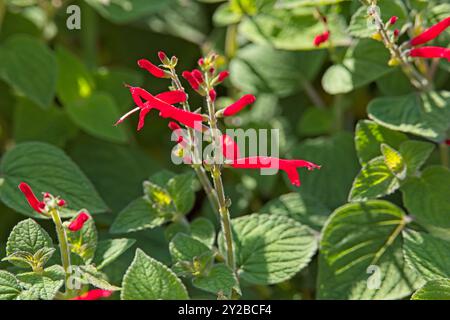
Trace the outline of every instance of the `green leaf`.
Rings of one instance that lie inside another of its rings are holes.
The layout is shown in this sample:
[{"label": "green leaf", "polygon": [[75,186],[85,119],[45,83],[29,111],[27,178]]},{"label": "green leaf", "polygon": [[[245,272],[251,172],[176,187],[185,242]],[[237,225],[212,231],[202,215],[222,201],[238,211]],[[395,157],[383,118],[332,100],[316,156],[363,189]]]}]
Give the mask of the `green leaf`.
[{"label": "green leaf", "polygon": [[450,255],[448,254],[450,251],[450,242],[434,237],[428,234],[413,231],[409,231],[403,233],[404,239],[404,251],[405,259],[426,281],[442,278],[450,278]]},{"label": "green leaf", "polygon": [[167,190],[171,197],[179,214],[185,214],[192,210],[195,200],[195,194],[193,189],[194,175],[193,173],[185,173],[187,174],[178,175],[174,178],[170,179],[167,185]]},{"label": "green leaf", "polygon": [[[19,251],[28,253],[32,255],[36,253],[41,249],[46,247],[51,248],[53,247],[53,243],[50,237],[47,232],[38,225],[34,220],[30,219],[26,219],[18,223],[13,229],[10,234],[8,238],[6,249],[6,253],[8,256],[14,253]],[[23,267],[28,267],[28,265],[22,262],[14,261],[10,261],[18,266]]]},{"label": "green leaf", "polygon": [[[371,19],[368,18],[368,6],[361,6],[355,13],[352,17],[348,30],[350,34],[355,37],[366,38],[370,37],[377,31],[376,26]],[[377,5],[380,9],[381,17],[382,21],[386,22],[393,16],[397,16],[398,20],[395,26],[400,29],[408,20],[407,12],[405,6],[401,1],[395,0],[378,0]],[[392,31],[394,28],[392,26]]]},{"label": "green leaf", "polygon": [[213,253],[206,245],[199,241],[183,233],[179,233],[172,239],[169,245],[169,249],[174,262],[181,261],[188,261],[190,262],[194,260],[194,258],[199,257],[205,255],[213,255]]},{"label": "green leaf", "polygon": [[265,204],[259,211],[263,213],[285,215],[301,223],[310,227],[315,230],[320,231],[331,212],[330,210],[314,197],[306,193],[298,194],[300,193],[289,193],[272,200]]},{"label": "green leaf", "polygon": [[192,280],[193,285],[198,288],[215,294],[222,294],[226,296],[230,296],[232,289],[238,284],[237,280],[232,271],[229,267],[224,264],[215,264],[211,269],[207,275],[196,277]]},{"label": "green leaf", "polygon": [[[311,52],[293,52],[276,50],[269,46],[249,45],[238,51],[237,57],[231,60],[230,67],[230,77],[232,84],[243,91],[255,94],[266,93],[270,93],[282,97],[291,95],[303,89],[304,82],[312,80],[320,70],[325,57],[325,53],[321,51]],[[302,69],[302,73],[297,71]]]},{"label": "green leaf", "polygon": [[395,176],[387,166],[382,156],[373,159],[366,164],[355,179],[349,196],[349,201],[355,202],[356,201],[364,201],[377,198],[391,194],[397,190],[400,186],[399,180]]},{"label": "green leaf", "polygon": [[353,182],[354,178],[357,174],[359,169],[359,165],[357,160],[352,136],[346,133],[341,133],[328,138],[324,137],[313,139],[309,139],[294,147],[289,158],[298,159],[304,159],[323,166],[321,169],[310,172],[300,172],[302,185],[299,189],[294,189],[302,195],[305,193],[312,195],[321,203],[328,208],[333,209],[347,202],[347,198]]},{"label": "green leaf", "polygon": [[57,94],[62,103],[65,105],[90,97],[95,89],[95,84],[92,76],[83,63],[73,54],[68,50],[62,47],[58,47],[56,51],[56,57],[58,65],[59,73],[57,84]]},{"label": "green leaf", "polygon": [[[94,220],[91,216],[84,224],[82,228],[78,231],[72,232],[67,232],[67,238],[69,243],[70,251],[77,254],[79,256],[87,263],[90,263],[94,257],[96,249],[98,237],[97,231]],[[84,209],[78,212],[88,212]],[[76,216],[71,219],[71,222],[75,220]]]},{"label": "green leaf", "polygon": [[[291,278],[308,264],[315,253],[317,249],[317,240],[312,230],[289,218],[279,215],[254,214],[232,219],[232,223],[234,234],[235,252],[238,276],[249,283],[262,285],[278,283],[287,280]],[[223,240],[223,235],[221,235],[220,248],[222,254],[226,255]]]},{"label": "green leaf", "polygon": [[6,271],[2,270],[0,270],[0,300],[12,300],[16,298],[20,293],[22,289],[18,280],[14,275]]},{"label": "green leaf", "polygon": [[431,92],[419,94],[413,94],[397,97],[385,97],[377,98],[371,101],[368,107],[369,117],[378,123],[391,129],[413,134],[427,138],[437,142],[442,141],[445,137],[446,132],[450,127],[450,123],[448,120],[450,117],[450,92],[442,91],[440,92]]},{"label": "green leaf", "polygon": [[239,23],[242,17],[242,13],[234,11],[231,4],[227,2],[220,5],[215,11],[213,17],[213,21],[215,25],[219,27],[226,26],[233,24]]},{"label": "green leaf", "polygon": [[386,144],[381,144],[381,151],[383,155],[384,162],[389,169],[398,179],[403,180],[406,176],[407,168],[404,160],[401,154],[396,150]]},{"label": "green leaf", "polygon": [[132,22],[151,14],[156,13],[167,7],[174,0],[167,0],[163,1],[157,0],[135,0],[117,1],[107,2],[100,0],[85,0],[90,5],[101,15],[105,18],[115,23],[120,23],[120,24]]},{"label": "green leaf", "polygon": [[20,300],[35,300],[39,299],[46,300],[53,300],[59,290],[63,285],[64,281],[58,278],[58,277],[55,273],[55,269],[61,266],[54,266],[47,269],[41,274],[30,272],[17,275],[17,277],[21,282],[25,290],[17,299]]},{"label": "green leaf", "polygon": [[188,299],[188,294],[186,289],[181,281],[168,267],[148,256],[142,250],[137,249],[134,259],[123,278],[121,297],[122,300],[154,300],[158,299],[165,300],[181,300]]},{"label": "green leaf", "polygon": [[75,137],[78,131],[76,126],[62,109],[55,106],[53,106],[43,111],[38,105],[27,99],[20,99],[15,107],[14,120],[14,138],[17,143],[28,141],[40,141],[50,143],[63,148],[67,141]]},{"label": "green leaf", "polygon": [[6,40],[0,48],[0,59],[2,62],[0,69],[0,77],[20,91],[30,99],[44,109],[50,106],[55,94],[57,73],[57,66],[55,58],[52,52],[43,43],[36,39],[26,35],[14,35]]},{"label": "green leaf", "polygon": [[405,227],[406,223],[404,211],[387,201],[373,200],[362,203],[347,204],[335,210],[324,228],[321,241],[321,255],[319,260],[318,299],[398,299],[408,295],[422,283],[412,269],[405,263],[402,250],[402,239],[401,232]]},{"label": "green leaf", "polygon": [[19,144],[9,150],[3,157],[0,165],[0,169],[3,180],[0,186],[0,198],[5,205],[21,213],[38,218],[42,218],[43,216],[32,211],[18,187],[20,182],[26,182],[32,187],[35,194],[39,196],[43,192],[49,192],[54,195],[58,195],[67,201],[68,208],[72,210],[77,210],[84,207],[88,208],[92,214],[101,213],[109,210],[94,188],[91,183],[71,159],[61,150],[53,146],[44,143],[32,142]]},{"label": "green leaf", "polygon": [[355,134],[355,144],[359,160],[362,166],[374,158],[381,155],[381,144],[385,143],[398,150],[401,143],[407,140],[407,136],[405,134],[391,130],[369,120],[362,120],[357,123]]},{"label": "green leaf", "polygon": [[322,86],[326,92],[333,95],[347,93],[366,85],[389,73],[395,69],[388,66],[389,52],[381,43],[373,40],[359,40],[356,45],[348,50],[345,58],[342,64],[337,64],[330,67],[325,73],[322,79]]},{"label": "green leaf", "polygon": [[[270,9],[266,12],[253,16],[246,16],[239,26],[239,33],[254,43],[273,46],[275,48],[285,50],[316,50],[317,48],[314,44],[314,40],[317,35],[323,33],[324,29],[323,23],[314,16],[311,11],[277,10]],[[346,25],[344,19],[338,15],[330,13],[327,17],[329,27],[332,32],[330,36],[333,46],[346,46],[351,43],[350,39],[345,32]],[[322,47],[329,47],[330,41],[322,44]]]},{"label": "green leaf", "polygon": [[333,126],[333,119],[334,121],[333,113],[328,109],[320,109],[316,107],[308,108],[303,114],[297,126],[298,130],[297,131],[303,136],[316,136],[329,133]]},{"label": "green leaf", "polygon": [[125,142],[128,140],[128,136],[124,126],[114,126],[114,123],[119,119],[121,115],[115,102],[109,94],[96,92],[85,99],[70,102],[66,105],[68,114],[73,121],[75,123],[83,130],[87,133],[99,138],[114,142]]},{"label": "green leaf", "polygon": [[160,216],[156,209],[147,201],[142,197],[137,199],[132,202],[118,214],[111,227],[110,232],[114,234],[123,233],[133,232],[146,229],[151,229],[160,226],[168,221],[168,217]]},{"label": "green leaf", "polygon": [[212,222],[205,218],[200,217],[192,221],[190,225],[190,233],[193,238],[203,243],[211,249],[214,244],[216,236],[215,228]]},{"label": "green leaf", "polygon": [[78,268],[80,272],[80,277],[79,281],[82,283],[90,284],[95,287],[105,290],[116,291],[120,290],[120,288],[116,286],[112,285],[105,279],[105,275],[99,271],[92,265],[86,265],[84,266],[79,266]]},{"label": "green leaf", "polygon": [[431,143],[420,141],[414,141],[410,140],[412,141],[407,141],[403,142],[400,146],[399,151],[403,158],[406,164],[407,168],[407,175],[410,176],[416,175],[421,166],[424,164],[434,149],[434,145]]},{"label": "green leaf", "polygon": [[440,280],[435,280],[428,282],[421,288],[414,293],[411,299],[414,300],[450,300],[450,279],[438,279]]},{"label": "green leaf", "polygon": [[403,201],[410,214],[415,217],[418,223],[422,224],[430,230],[439,229],[444,229],[448,231],[450,228],[450,221],[447,216],[450,212],[450,183],[450,171],[443,167],[437,166],[433,166],[425,169],[420,177],[413,177],[407,180],[401,189],[403,193]]},{"label": "green leaf", "polygon": [[129,239],[123,238],[121,239],[110,239],[99,241],[96,252],[94,262],[94,263],[99,271],[111,263],[115,260],[132,246],[136,241],[133,239]]}]

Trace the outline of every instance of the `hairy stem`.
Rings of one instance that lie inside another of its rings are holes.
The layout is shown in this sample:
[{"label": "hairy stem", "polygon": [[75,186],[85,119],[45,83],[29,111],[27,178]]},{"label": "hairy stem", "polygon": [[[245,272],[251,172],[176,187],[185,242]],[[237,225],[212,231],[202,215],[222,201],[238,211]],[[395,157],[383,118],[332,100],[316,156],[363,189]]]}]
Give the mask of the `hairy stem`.
[{"label": "hairy stem", "polygon": [[[228,266],[235,272],[235,264],[234,253],[230,215],[225,195],[221,174],[220,164],[213,161],[212,169],[211,172],[219,204],[219,212],[221,219],[221,225],[223,234],[225,239],[227,259],[226,260]],[[220,140],[217,134],[218,130],[217,123],[215,106],[214,102],[208,94],[206,98],[208,108],[209,118],[209,123],[211,131],[212,142],[215,150],[221,148],[216,144]],[[208,73],[205,71],[205,82],[207,86],[207,92],[209,92],[212,88],[210,84]]]},{"label": "hairy stem", "polygon": [[69,282],[70,280],[70,271],[71,267],[70,256],[70,252],[67,238],[66,231],[62,223],[59,213],[55,208],[50,213],[56,228],[57,235],[59,244],[62,263],[65,274],[65,285],[66,295],[70,290]]}]

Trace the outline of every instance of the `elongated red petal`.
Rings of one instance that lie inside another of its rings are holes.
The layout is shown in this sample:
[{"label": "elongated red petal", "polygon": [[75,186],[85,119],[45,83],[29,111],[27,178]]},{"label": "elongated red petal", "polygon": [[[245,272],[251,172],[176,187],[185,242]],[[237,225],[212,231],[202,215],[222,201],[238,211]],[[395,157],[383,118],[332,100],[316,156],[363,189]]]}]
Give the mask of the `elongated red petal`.
[{"label": "elongated red petal", "polygon": [[26,197],[27,201],[32,209],[39,213],[43,213],[42,212],[45,207],[45,204],[41,201],[39,201],[33,192],[31,188],[27,183],[21,182],[18,187]]},{"label": "elongated red petal", "polygon": [[204,80],[202,73],[197,69],[194,69],[191,73],[193,77],[197,80],[197,82],[201,84],[202,82],[203,84]]},{"label": "elongated red petal", "polygon": [[224,134],[223,134],[221,138],[222,150],[223,155],[225,159],[231,160],[235,160],[241,157],[240,155],[240,151],[238,146],[233,139],[233,138],[228,135]]},{"label": "elongated red petal", "polygon": [[416,48],[411,49],[410,54],[411,57],[432,58],[443,58],[450,59],[450,49],[441,47],[426,46],[428,47],[424,47]]},{"label": "elongated red petal", "polygon": [[219,73],[218,78],[219,83],[224,81],[229,75],[230,73],[227,71],[223,71]]},{"label": "elongated red petal", "polygon": [[320,166],[308,161],[302,160],[294,160],[280,159],[271,157],[261,156],[256,157],[240,158],[235,160],[231,165],[234,168],[259,169],[278,169],[286,172],[287,175],[292,184],[299,187],[301,183],[299,177],[297,170],[298,167],[305,167],[309,170],[320,169]]},{"label": "elongated red petal", "polygon": [[200,86],[200,84],[190,72],[186,71],[185,70],[182,74],[183,78],[187,80],[190,85],[194,90],[198,90]]},{"label": "elongated red petal", "polygon": [[417,36],[413,38],[410,42],[411,45],[414,46],[420,45],[428,42],[434,39],[440,35],[444,30],[450,26],[450,17],[449,17],[432,26]]},{"label": "elongated red petal", "polygon": [[238,101],[237,101],[224,109],[223,111],[223,115],[226,116],[231,116],[241,111],[242,109],[256,101],[256,99],[253,95],[249,94],[242,96]]},{"label": "elongated red petal", "polygon": [[166,76],[165,71],[162,69],[156,66],[146,59],[140,59],[138,62],[138,66],[141,68],[146,70],[154,76],[158,78],[165,78]]},{"label": "elongated red petal", "polygon": [[151,111],[151,108],[149,107],[147,108],[142,108],[139,114],[139,119],[137,128],[138,132],[140,130],[144,127],[145,122],[145,118],[147,114]]},{"label": "elongated red petal", "polygon": [[102,298],[106,298],[112,295],[113,291],[98,289],[95,289],[91,290],[82,295],[75,297],[69,300],[97,300]]},{"label": "elongated red petal", "polygon": [[169,104],[174,104],[178,103],[185,102],[187,98],[186,94],[184,91],[176,90],[174,91],[169,91],[161,93],[156,95],[156,98],[165,102]]},{"label": "elongated red petal", "polygon": [[83,227],[85,222],[89,219],[89,215],[88,214],[84,212],[80,212],[74,220],[69,224],[68,229],[73,232],[79,231]]}]

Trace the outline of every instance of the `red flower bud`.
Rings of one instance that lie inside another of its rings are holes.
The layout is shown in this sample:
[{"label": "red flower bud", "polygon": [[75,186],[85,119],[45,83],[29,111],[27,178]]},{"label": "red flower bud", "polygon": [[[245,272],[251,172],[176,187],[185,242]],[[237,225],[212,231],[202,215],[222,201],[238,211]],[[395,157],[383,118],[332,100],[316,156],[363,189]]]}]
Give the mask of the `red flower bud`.
[{"label": "red flower bud", "polygon": [[253,104],[256,100],[256,99],[253,95],[249,94],[246,94],[237,101],[224,109],[223,111],[223,115],[226,116],[231,116],[239,112],[248,105]]},{"label": "red flower bud", "polygon": [[166,75],[165,71],[151,63],[151,62],[145,59],[142,59],[138,61],[138,66],[141,68],[146,70],[154,76],[158,78],[164,78],[167,76]]},{"label": "red flower bud", "polygon": [[170,123],[169,121],[168,127],[173,131],[180,129],[182,128],[175,122],[171,121]]},{"label": "red flower bud", "polygon": [[200,84],[195,78],[192,74],[191,72],[185,71],[182,74],[183,78],[185,78],[193,89],[197,91],[199,88]]},{"label": "red flower bud", "polygon": [[223,71],[219,73],[218,78],[218,82],[220,83],[224,81],[229,75],[229,72],[227,71]]},{"label": "red flower bud", "polygon": [[450,62],[450,49],[441,47],[433,47],[429,46],[431,47],[425,47],[415,48],[411,49],[410,54],[411,57],[432,58],[445,58],[449,60]]},{"label": "red flower bud", "polygon": [[74,220],[69,224],[68,229],[73,232],[79,231],[83,226],[85,222],[89,219],[89,215],[88,214],[84,212],[80,212]]},{"label": "red flower bud", "polygon": [[165,52],[161,51],[158,52],[158,57],[162,63],[166,63],[164,62],[167,61],[167,54],[166,56]]},{"label": "red flower bud", "polygon": [[98,289],[93,289],[95,290],[91,290],[79,296],[75,297],[69,300],[97,300],[102,298],[106,298],[112,295],[113,291]]},{"label": "red flower bud", "polygon": [[444,30],[450,26],[450,17],[448,17],[436,24],[426,30],[411,40],[410,43],[413,46],[421,45],[434,39],[441,34]]},{"label": "red flower bud", "polygon": [[398,17],[396,16],[392,16],[389,20],[389,24],[392,25],[393,25],[398,21]]},{"label": "red flower bud", "polygon": [[198,64],[201,68],[204,64],[204,59],[202,58],[201,57],[198,61]]},{"label": "red flower bud", "polygon": [[191,73],[194,78],[196,79],[199,84],[200,84],[204,82],[204,79],[202,74],[199,70],[195,69],[191,71]]},{"label": "red flower bud", "polygon": [[43,213],[42,212],[45,207],[45,203],[41,201],[39,201],[28,184],[21,182],[18,187],[22,192],[25,196],[28,202],[32,209],[39,213]]},{"label": "red flower bud", "polygon": [[64,199],[60,199],[57,204],[57,205],[61,207],[66,205],[66,201]]},{"label": "red flower bud", "polygon": [[325,31],[324,33],[317,35],[314,39],[314,45],[317,47],[321,45],[323,43],[327,42],[329,38],[330,34],[330,32],[329,31]]},{"label": "red flower bud", "polygon": [[286,172],[291,183],[295,186],[299,187],[301,183],[297,169],[299,167],[305,167],[309,170],[320,169],[320,166],[308,161],[302,160],[292,160],[280,159],[271,157],[259,156],[255,156],[257,157],[241,158],[236,160],[230,165],[234,168],[257,169],[278,169]]},{"label": "red flower bud", "polygon": [[397,38],[398,37],[400,32],[399,29],[395,29],[393,35],[394,33],[394,37]]},{"label": "red flower bud", "polygon": [[215,90],[213,89],[212,88],[209,92],[209,96],[212,102],[214,102],[216,99],[217,95]]}]

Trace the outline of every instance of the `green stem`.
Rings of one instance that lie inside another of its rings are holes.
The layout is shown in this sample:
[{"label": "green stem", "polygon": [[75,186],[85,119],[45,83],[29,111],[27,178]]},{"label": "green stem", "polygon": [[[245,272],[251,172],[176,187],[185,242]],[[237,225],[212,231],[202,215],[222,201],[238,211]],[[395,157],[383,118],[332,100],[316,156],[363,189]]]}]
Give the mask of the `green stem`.
[{"label": "green stem", "polygon": [[444,140],[444,142],[443,142],[439,144],[440,154],[442,165],[448,168],[449,168],[450,161],[449,158],[448,146],[447,145]]},{"label": "green stem", "polygon": [[66,295],[70,290],[69,282],[71,274],[70,273],[71,266],[70,257],[70,252],[67,238],[66,231],[62,223],[59,213],[55,208],[50,213],[56,228],[60,250],[61,258],[63,267],[65,274],[65,283]]},{"label": "green stem", "polygon": [[[230,215],[224,191],[221,174],[220,165],[214,161],[211,172],[215,189],[219,204],[219,212],[221,219],[221,225],[223,234],[225,239],[227,258],[227,264],[235,273],[235,264]],[[213,102],[208,94],[206,98],[208,108],[209,118],[209,123],[211,131],[211,136],[214,146],[214,150],[218,150],[217,142],[219,141],[219,137],[217,137],[217,129],[218,131],[214,100]],[[207,85],[207,93],[212,89],[210,85],[209,77],[207,72],[205,72],[205,81]]]}]

